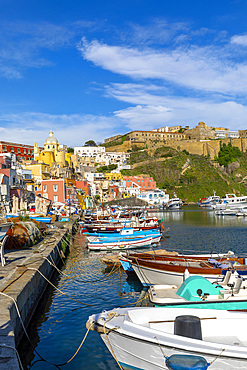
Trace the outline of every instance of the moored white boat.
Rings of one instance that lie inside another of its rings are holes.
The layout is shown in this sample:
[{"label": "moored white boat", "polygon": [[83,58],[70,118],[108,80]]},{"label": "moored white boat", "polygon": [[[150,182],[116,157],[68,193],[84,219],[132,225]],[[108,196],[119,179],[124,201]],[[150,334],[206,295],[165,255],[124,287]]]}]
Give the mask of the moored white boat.
[{"label": "moored white boat", "polygon": [[177,197],[177,196],[174,192],[174,197],[172,198],[166,203],[165,208],[168,209],[174,210],[176,209],[180,209],[183,203],[181,199]]},{"label": "moored white boat", "polygon": [[247,272],[247,266],[242,263],[234,266],[235,261],[228,260],[224,261],[208,261],[199,259],[178,259],[179,256],[161,260],[158,255],[156,260],[146,259],[128,256],[126,259],[130,262],[133,269],[140,281],[144,285],[152,285],[156,284],[175,285],[179,287],[183,282],[187,271],[191,275],[200,275],[213,282],[217,281],[220,282],[224,279],[226,272],[230,269],[236,270],[241,276],[246,276]]},{"label": "moored white boat", "polygon": [[88,249],[91,250],[99,251],[112,250],[121,250],[138,248],[149,247],[154,241],[152,237],[146,236],[148,237],[130,238],[126,238],[121,240],[111,241],[107,241],[103,242],[98,239],[100,238],[95,238],[95,241],[90,241],[88,244]]},{"label": "moored white boat", "polygon": [[247,312],[231,312],[223,310],[207,310],[180,308],[144,308],[118,308],[90,316],[87,322],[87,328],[98,332],[112,355],[123,369],[147,370],[182,369],[190,369],[205,370],[209,367],[213,370],[220,370],[247,369]]},{"label": "moored white boat", "polygon": [[215,210],[218,210],[233,209],[231,208],[236,209],[242,208],[247,206],[247,196],[236,196],[236,194],[232,193],[227,193],[221,200],[221,201],[212,206]]},{"label": "moored white boat", "polygon": [[204,309],[240,310],[245,310],[247,306],[247,300],[246,281],[240,276],[229,270],[225,276],[224,281],[219,284],[213,284],[201,276],[191,276],[186,279],[178,289],[176,286],[162,285],[151,285],[148,291],[150,301],[156,306],[177,307],[197,308]]},{"label": "moored white boat", "polygon": [[214,190],[214,194],[213,196],[209,196],[206,198],[202,198],[198,203],[199,207],[211,208],[215,205],[221,201],[221,200],[220,196],[216,196]]}]

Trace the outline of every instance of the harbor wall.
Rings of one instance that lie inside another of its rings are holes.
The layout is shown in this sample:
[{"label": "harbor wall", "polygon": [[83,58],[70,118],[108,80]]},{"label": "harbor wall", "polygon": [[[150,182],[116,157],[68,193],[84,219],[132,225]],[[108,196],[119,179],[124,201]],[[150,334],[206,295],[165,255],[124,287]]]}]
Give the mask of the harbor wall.
[{"label": "harbor wall", "polygon": [[[45,239],[37,245],[33,247],[31,253],[26,254],[24,250],[18,252],[20,264],[13,266],[13,271],[10,271],[2,283],[0,279],[0,291],[8,296],[0,295],[0,366],[1,370],[18,370],[19,366],[16,349],[20,343],[25,334],[21,319],[26,329],[30,323],[34,313],[49,283],[43,276],[44,276],[50,281],[56,270],[47,260],[54,261],[55,265],[60,265],[62,261],[62,242],[68,250],[68,242],[64,241],[67,236],[71,236],[75,229],[74,225],[70,225],[65,229],[58,229],[51,230]],[[7,263],[9,253],[6,253]]]}]

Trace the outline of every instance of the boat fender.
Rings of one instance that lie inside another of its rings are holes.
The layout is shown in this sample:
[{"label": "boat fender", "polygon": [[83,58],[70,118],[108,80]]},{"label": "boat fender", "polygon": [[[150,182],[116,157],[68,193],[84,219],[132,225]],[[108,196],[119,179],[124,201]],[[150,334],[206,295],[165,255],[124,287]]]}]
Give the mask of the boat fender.
[{"label": "boat fender", "polygon": [[210,365],[204,357],[195,355],[174,354],[169,357],[166,358],[166,364],[169,369],[174,370],[206,370]]}]

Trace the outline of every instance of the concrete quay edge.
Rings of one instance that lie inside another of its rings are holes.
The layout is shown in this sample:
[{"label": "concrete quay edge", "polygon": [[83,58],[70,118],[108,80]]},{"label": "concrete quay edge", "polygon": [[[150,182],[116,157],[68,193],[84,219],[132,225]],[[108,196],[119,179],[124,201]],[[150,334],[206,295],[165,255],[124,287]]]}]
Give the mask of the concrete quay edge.
[{"label": "concrete quay edge", "polygon": [[[62,264],[60,252],[61,248],[61,242],[63,238],[74,233],[76,220],[63,229],[49,229],[49,233],[44,240],[31,248],[20,250],[5,251],[6,263],[5,267],[0,267],[0,292],[4,293],[15,300],[25,328],[27,328],[47,286],[49,284],[40,273],[42,273],[47,279],[51,279],[56,270],[46,259],[53,260],[56,265]],[[0,366],[1,370],[19,370],[20,368],[16,349],[25,334],[13,300],[0,294]]]}]

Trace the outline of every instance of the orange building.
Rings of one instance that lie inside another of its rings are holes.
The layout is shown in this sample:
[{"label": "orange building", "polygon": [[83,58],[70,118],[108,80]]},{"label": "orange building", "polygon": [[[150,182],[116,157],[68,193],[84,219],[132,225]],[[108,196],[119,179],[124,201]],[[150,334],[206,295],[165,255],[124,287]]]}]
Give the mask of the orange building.
[{"label": "orange building", "polygon": [[152,177],[133,176],[123,176],[123,179],[126,183],[126,187],[129,188],[140,188],[141,191],[149,190],[153,190],[156,189],[156,181],[154,181]]}]

